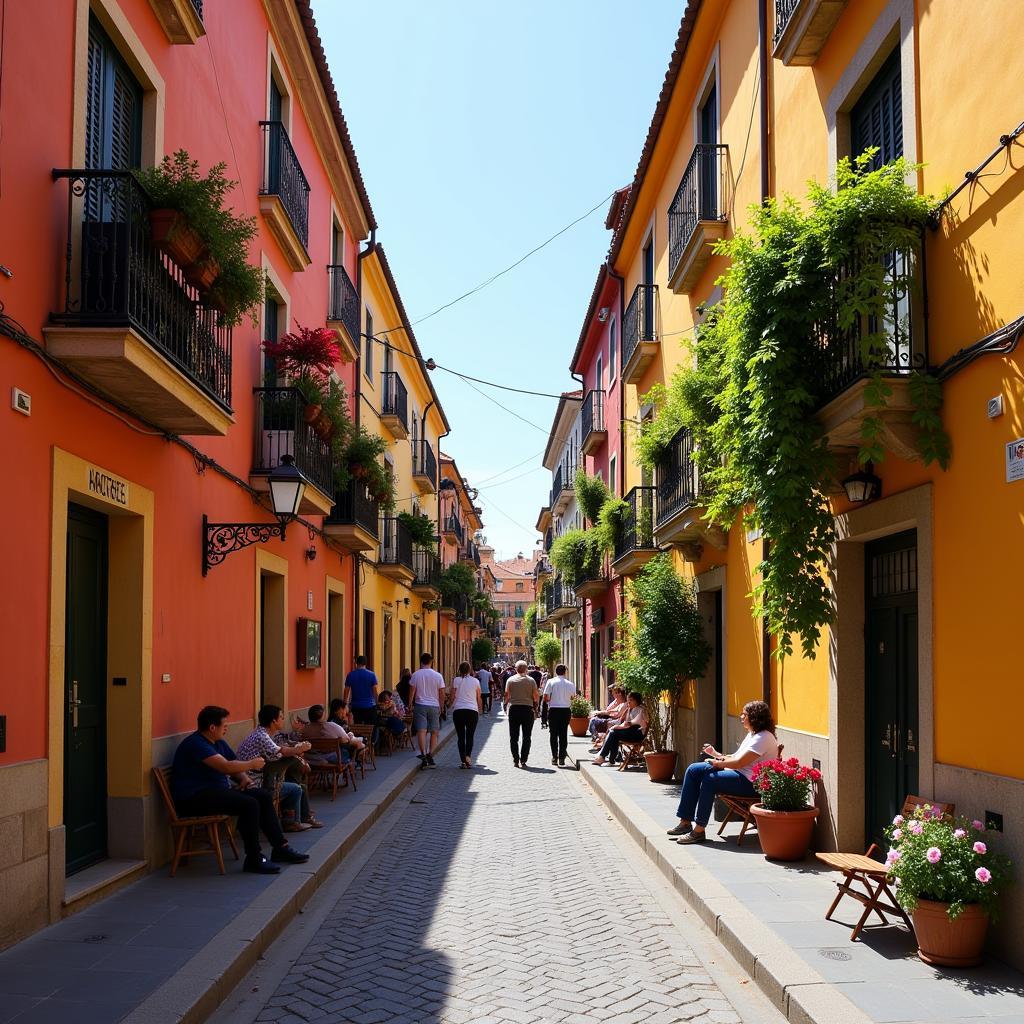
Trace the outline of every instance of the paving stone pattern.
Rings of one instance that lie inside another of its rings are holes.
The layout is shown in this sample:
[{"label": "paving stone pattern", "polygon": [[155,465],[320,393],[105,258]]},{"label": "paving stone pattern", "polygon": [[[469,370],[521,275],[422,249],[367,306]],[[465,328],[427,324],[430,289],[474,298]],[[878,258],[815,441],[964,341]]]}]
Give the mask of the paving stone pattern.
[{"label": "paving stone pattern", "polygon": [[[534,762],[527,772],[512,768],[504,718],[485,724],[481,768],[461,772],[453,744],[382,840],[255,1020],[280,1024],[339,1021],[361,1024],[530,1024],[537,1021],[570,1024],[675,1024],[679,1022],[737,1023],[740,1018],[715,985],[675,925],[633,878],[639,864],[625,857],[591,807],[575,773],[549,767],[547,733],[534,730]],[[598,879],[612,894],[596,898],[593,888]]]}]

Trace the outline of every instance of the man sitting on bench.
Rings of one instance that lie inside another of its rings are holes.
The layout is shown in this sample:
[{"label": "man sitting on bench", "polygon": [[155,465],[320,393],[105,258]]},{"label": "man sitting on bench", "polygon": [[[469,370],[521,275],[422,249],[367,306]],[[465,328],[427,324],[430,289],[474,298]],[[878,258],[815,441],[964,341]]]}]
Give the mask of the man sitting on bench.
[{"label": "man sitting on bench", "polygon": [[[272,793],[256,786],[246,773],[251,770],[261,770],[265,763],[261,756],[246,761],[238,760],[226,740],[228,709],[216,706],[206,706],[197,715],[197,730],[180,743],[174,756],[171,779],[172,793],[179,813],[190,816],[225,814],[238,817],[238,831],[243,840],[245,850],[244,871],[262,874],[279,873],[278,863],[305,863],[310,857],[291,849],[285,839],[273,805]],[[271,864],[262,854],[259,836],[260,829],[272,845]],[[238,788],[230,786],[233,778]]]}]

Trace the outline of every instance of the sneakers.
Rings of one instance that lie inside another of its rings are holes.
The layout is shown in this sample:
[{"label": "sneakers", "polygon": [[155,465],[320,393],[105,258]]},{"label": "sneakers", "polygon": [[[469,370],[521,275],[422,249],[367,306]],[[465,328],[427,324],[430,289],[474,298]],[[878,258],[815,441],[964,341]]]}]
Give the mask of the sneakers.
[{"label": "sneakers", "polygon": [[308,826],[311,829],[319,829],[324,827],[324,823],[312,816],[310,818],[304,819],[303,824]]},{"label": "sneakers", "polygon": [[514,767],[519,769],[520,765],[520,761],[518,759],[514,759]]},{"label": "sneakers", "polygon": [[691,845],[705,842],[707,838],[706,832],[697,833],[692,830],[676,840],[679,845]]},{"label": "sneakers", "polygon": [[430,767],[436,767],[436,763],[431,755],[426,755],[425,760],[426,765]]},{"label": "sneakers", "polygon": [[285,822],[282,826],[282,831],[286,833],[296,833],[306,831],[314,827],[311,823],[299,822],[293,819]]},{"label": "sneakers", "polygon": [[688,834],[692,829],[691,823],[687,822],[678,824],[671,829],[667,830],[667,835],[676,837]]},{"label": "sneakers", "polygon": [[292,849],[288,846],[283,846],[273,850],[271,856],[271,860],[276,863],[285,863],[298,864],[307,862],[309,859],[309,855],[304,853],[300,853]]},{"label": "sneakers", "polygon": [[254,857],[251,858],[247,856],[244,861],[242,870],[245,872],[267,875],[272,875],[280,872],[280,867],[271,863],[261,855],[258,858]]},{"label": "sneakers", "polygon": [[558,759],[558,765],[564,767],[566,764],[566,760],[564,757]]},{"label": "sneakers", "polygon": [[551,762],[552,766],[557,766],[558,762],[558,760],[556,757],[552,757]]}]

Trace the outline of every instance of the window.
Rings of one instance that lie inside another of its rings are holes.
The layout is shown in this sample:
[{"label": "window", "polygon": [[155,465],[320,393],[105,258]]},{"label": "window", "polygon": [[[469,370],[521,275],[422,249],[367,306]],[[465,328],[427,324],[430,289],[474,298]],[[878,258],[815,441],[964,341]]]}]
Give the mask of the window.
[{"label": "window", "polygon": [[374,343],[373,336],[373,319],[372,314],[368,308],[366,311],[366,329],[364,361],[363,371],[368,380],[372,382],[373,368],[373,347]]},{"label": "window", "polygon": [[374,669],[375,627],[375,619],[374,612],[369,610],[364,609],[363,616],[363,643],[362,652],[367,661],[367,668]]},{"label": "window", "polygon": [[515,588],[516,592],[519,593],[523,592],[524,586],[523,582],[517,582]]},{"label": "window", "polygon": [[[268,290],[265,296],[263,334],[264,340],[275,342],[280,339],[280,314],[281,306],[276,297]],[[272,357],[264,351],[263,356],[263,366],[265,378],[269,382],[275,380],[277,376],[275,363]]]},{"label": "window", "polygon": [[609,459],[609,479],[608,483],[611,494],[617,494],[617,474],[616,469],[617,461],[617,457],[614,452]]},{"label": "window", "polygon": [[332,225],[331,248],[331,261],[332,265],[344,265],[344,255],[345,241],[344,230],[337,220],[333,218]]},{"label": "window", "polygon": [[90,19],[88,41],[87,105],[86,118],[86,166],[97,169],[123,169],[139,167],[141,163],[142,110],[143,102],[142,90],[107,35],[95,20]]},{"label": "window", "polygon": [[608,369],[609,385],[615,380],[618,348],[618,331],[616,318],[612,317],[609,322],[608,341]]},{"label": "window", "polygon": [[887,60],[850,112],[851,141],[853,155],[859,155],[870,147],[877,147],[878,151],[871,164],[872,170],[893,161],[904,154],[903,133],[901,68],[898,47]]},{"label": "window", "polygon": [[602,392],[604,388],[603,361],[601,353],[599,353],[596,362],[595,385],[595,389]]}]

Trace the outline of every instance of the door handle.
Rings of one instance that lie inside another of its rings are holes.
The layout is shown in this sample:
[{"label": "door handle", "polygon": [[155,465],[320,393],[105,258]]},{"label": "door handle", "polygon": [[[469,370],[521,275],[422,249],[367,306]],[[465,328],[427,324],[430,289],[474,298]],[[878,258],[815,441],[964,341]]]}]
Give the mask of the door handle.
[{"label": "door handle", "polygon": [[913,730],[907,729],[906,748],[907,751],[916,753],[916,746],[915,744]]},{"label": "door handle", "polygon": [[73,728],[79,727],[79,708],[83,703],[78,696],[78,682],[74,680],[68,694],[68,704],[71,710]]}]

